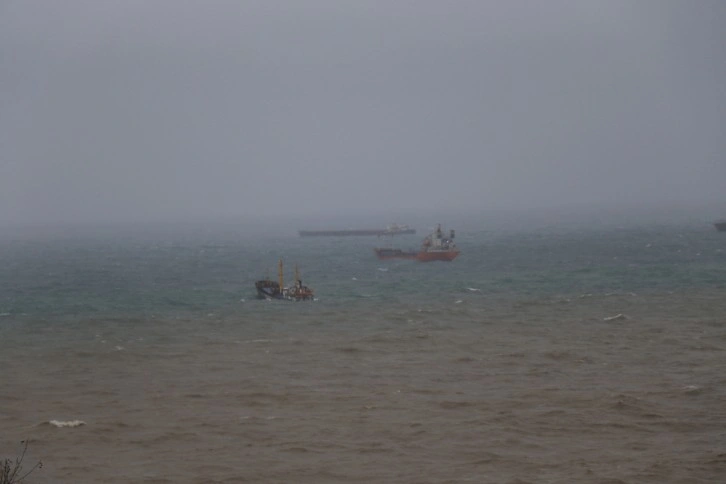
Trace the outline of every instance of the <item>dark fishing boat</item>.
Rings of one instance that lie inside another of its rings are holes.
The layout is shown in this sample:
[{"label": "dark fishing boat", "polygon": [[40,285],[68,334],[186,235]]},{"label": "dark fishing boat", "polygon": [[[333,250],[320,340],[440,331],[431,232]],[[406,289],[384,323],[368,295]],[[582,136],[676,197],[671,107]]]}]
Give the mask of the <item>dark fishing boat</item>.
[{"label": "dark fishing boat", "polygon": [[288,287],[284,287],[283,266],[282,259],[280,259],[278,265],[278,281],[271,280],[268,276],[266,279],[256,281],[255,286],[258,298],[263,299],[276,299],[292,301],[314,300],[314,291],[307,286],[303,285],[297,266],[295,268],[295,280],[294,284]]},{"label": "dark fishing boat", "polygon": [[720,220],[716,222],[715,221],[714,225],[717,230],[721,232],[726,232],[726,220]]}]

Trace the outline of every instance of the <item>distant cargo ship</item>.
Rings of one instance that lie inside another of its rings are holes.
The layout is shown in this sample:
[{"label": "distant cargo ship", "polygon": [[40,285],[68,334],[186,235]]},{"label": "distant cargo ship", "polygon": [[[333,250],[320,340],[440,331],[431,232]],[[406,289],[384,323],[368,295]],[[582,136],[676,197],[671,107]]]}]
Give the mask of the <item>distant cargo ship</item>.
[{"label": "distant cargo ship", "polygon": [[383,260],[396,258],[417,260],[422,262],[437,261],[452,261],[461,253],[454,242],[455,231],[451,230],[448,238],[445,236],[439,223],[434,231],[423,240],[420,251],[404,251],[400,249],[390,248],[375,248],[374,250],[378,258]]},{"label": "distant cargo ship", "polygon": [[415,234],[416,230],[404,224],[392,224],[382,229],[359,229],[337,230],[300,230],[298,234],[302,237],[315,236],[375,236],[392,235]]},{"label": "distant cargo ship", "polygon": [[715,228],[719,231],[726,231],[726,220],[720,220],[714,223]]}]

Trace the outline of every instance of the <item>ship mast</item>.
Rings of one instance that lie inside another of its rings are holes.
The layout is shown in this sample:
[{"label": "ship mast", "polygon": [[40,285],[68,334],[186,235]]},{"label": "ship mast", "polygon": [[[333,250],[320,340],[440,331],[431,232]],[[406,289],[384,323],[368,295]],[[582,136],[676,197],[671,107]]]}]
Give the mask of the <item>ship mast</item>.
[{"label": "ship mast", "polygon": [[295,268],[295,278],[296,284],[299,280],[300,282],[300,277],[298,267],[296,263]]},{"label": "ship mast", "polygon": [[283,264],[282,259],[279,259],[278,268],[278,273],[279,285],[281,291],[284,286],[283,281]]}]

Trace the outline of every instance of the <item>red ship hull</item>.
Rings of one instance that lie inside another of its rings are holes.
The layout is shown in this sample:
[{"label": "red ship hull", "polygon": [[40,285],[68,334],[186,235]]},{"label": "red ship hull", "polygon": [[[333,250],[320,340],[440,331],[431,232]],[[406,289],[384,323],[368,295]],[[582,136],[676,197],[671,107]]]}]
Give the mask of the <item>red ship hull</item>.
[{"label": "red ship hull", "polygon": [[446,251],[422,251],[418,253],[416,259],[421,262],[440,261],[445,261],[449,262],[454,260],[459,254],[459,250],[448,250]]},{"label": "red ship hull", "polygon": [[380,260],[401,259],[417,260],[421,262],[440,261],[445,261],[449,262],[454,260],[459,254],[459,250],[437,251],[429,251],[409,252],[396,249],[384,249],[376,248],[374,250],[377,256]]}]

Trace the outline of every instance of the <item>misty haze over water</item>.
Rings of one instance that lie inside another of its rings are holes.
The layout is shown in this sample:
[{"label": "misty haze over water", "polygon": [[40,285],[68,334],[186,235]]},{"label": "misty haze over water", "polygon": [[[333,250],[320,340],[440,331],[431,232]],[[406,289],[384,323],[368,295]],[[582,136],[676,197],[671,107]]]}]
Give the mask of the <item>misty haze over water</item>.
[{"label": "misty haze over water", "polygon": [[712,206],[726,212],[723,183],[726,178],[724,118],[726,111],[726,63],[722,62],[726,8],[723,2],[648,1],[458,2],[211,2],[3,1],[0,12],[0,226],[181,221],[222,218],[348,216],[381,213],[387,223],[407,213],[497,211],[625,205],[635,207]]}]

